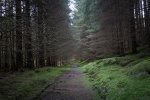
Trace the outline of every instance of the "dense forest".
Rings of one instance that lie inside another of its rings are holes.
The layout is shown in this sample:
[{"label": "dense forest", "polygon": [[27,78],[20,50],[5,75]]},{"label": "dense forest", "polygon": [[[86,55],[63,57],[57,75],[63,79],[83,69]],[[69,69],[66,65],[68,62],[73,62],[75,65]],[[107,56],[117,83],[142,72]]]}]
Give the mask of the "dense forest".
[{"label": "dense forest", "polygon": [[133,53],[133,54],[138,53],[141,49],[145,49],[149,47],[150,47],[150,28],[149,30],[150,24],[150,1],[148,0],[95,0],[76,0],[78,6],[77,7],[78,11],[75,12],[74,24],[76,28],[80,30],[81,44],[81,51],[83,51],[79,54],[82,55],[82,58],[88,60],[99,58],[114,56],[121,56]]},{"label": "dense forest", "polygon": [[150,98],[150,0],[0,0],[0,100],[149,100]]},{"label": "dense forest", "polygon": [[[80,49],[78,49],[79,58],[87,60],[100,58],[105,57],[114,56],[121,56],[132,53],[138,53],[140,49],[147,49],[150,45],[150,31],[149,26],[150,22],[150,7],[149,0],[114,0],[110,1],[106,0],[93,0],[95,1],[87,0],[76,0],[77,9],[74,12],[74,16],[71,21],[68,15],[70,12],[68,5],[68,1],[40,0],[15,0],[17,1],[9,0],[3,0],[0,4],[0,25],[1,23],[0,32],[0,59],[0,69],[5,71],[16,70],[23,68],[33,68],[47,66],[56,66],[65,63],[73,56],[75,52],[73,48],[79,48],[74,45],[75,40],[80,40]],[[73,28],[73,30],[78,30],[80,39],[74,39],[74,37],[71,33]],[[72,26],[69,24],[72,22]]]},{"label": "dense forest", "polygon": [[26,68],[34,68],[46,66],[55,66],[67,63],[70,58],[72,54],[73,49],[72,51],[73,38],[70,32],[69,16],[68,15],[70,11],[68,7],[68,1],[57,0],[1,0],[0,5],[0,69],[6,71],[16,70]]}]

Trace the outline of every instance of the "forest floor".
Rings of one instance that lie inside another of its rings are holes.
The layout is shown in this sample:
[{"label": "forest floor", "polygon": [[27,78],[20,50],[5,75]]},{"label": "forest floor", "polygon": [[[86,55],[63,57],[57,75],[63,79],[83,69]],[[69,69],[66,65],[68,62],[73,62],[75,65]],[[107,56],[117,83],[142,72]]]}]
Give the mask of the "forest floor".
[{"label": "forest floor", "polygon": [[92,90],[92,88],[89,83],[85,76],[85,74],[84,74],[77,69],[79,68],[72,68],[71,71],[66,73],[57,79],[54,85],[52,85],[45,90],[41,95],[40,100],[96,100],[96,96],[97,98],[95,91]]},{"label": "forest floor", "polygon": [[79,69],[85,73],[93,87],[93,89],[97,91],[101,100],[150,100],[150,55],[148,54],[141,53],[141,54],[132,55],[128,55],[123,57],[115,57],[102,59],[98,59],[91,62],[83,62],[79,64],[80,68]]},{"label": "forest floor", "polygon": [[68,71],[70,71],[70,68],[66,66],[62,66],[60,67],[46,67],[40,68],[33,70],[27,70],[23,72],[7,73],[0,73],[0,100],[32,100],[36,98],[45,88],[54,83],[56,78],[62,75]]},{"label": "forest floor", "polygon": [[150,54],[137,54],[135,55],[128,55],[124,57],[114,57],[110,58],[100,59],[90,62],[78,62],[78,66],[71,67],[66,65],[59,67],[46,67],[38,69],[32,70],[28,70],[24,72],[10,73],[7,74],[1,73],[0,78],[0,100],[149,100],[150,96]]}]

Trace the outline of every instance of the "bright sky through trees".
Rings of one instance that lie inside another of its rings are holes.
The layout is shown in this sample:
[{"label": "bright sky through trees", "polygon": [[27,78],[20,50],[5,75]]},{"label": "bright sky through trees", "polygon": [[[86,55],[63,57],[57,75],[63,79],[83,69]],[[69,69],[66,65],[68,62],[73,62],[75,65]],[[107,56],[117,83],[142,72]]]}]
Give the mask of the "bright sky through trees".
[{"label": "bright sky through trees", "polygon": [[72,20],[74,16],[74,11],[77,11],[75,4],[76,3],[75,0],[69,0],[69,7],[71,11],[69,15]]}]

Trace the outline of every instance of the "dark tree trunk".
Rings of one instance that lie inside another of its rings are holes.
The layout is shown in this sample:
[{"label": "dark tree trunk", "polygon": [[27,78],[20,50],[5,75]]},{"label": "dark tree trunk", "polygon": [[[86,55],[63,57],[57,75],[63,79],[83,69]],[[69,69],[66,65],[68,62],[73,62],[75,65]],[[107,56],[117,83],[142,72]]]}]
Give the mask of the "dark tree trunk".
[{"label": "dark tree trunk", "polygon": [[25,40],[26,44],[25,42],[26,57],[27,63],[26,61],[27,65],[26,63],[27,68],[32,68],[34,66],[33,61],[32,45],[32,38],[31,29],[30,30],[31,26],[30,9],[30,0],[26,0],[25,2],[26,6],[26,42]]},{"label": "dark tree trunk", "polygon": [[43,5],[42,3],[39,7],[38,5],[38,36],[39,50],[39,57],[38,55],[39,59],[38,57],[39,61],[39,67],[43,67],[45,65],[44,54],[44,33],[43,35],[44,30],[43,32],[44,28],[43,23],[44,23],[43,14],[44,16],[43,12],[43,8],[44,10]]},{"label": "dark tree trunk", "polygon": [[132,43],[132,53],[137,53],[137,48],[136,35],[135,24],[134,11],[134,0],[130,0],[130,24],[131,22],[130,30]]},{"label": "dark tree trunk", "polygon": [[149,44],[148,42],[150,48],[150,0],[147,0],[147,10],[148,8],[147,15],[147,21],[148,27],[147,25],[148,31],[147,36],[148,34],[148,40]]},{"label": "dark tree trunk", "polygon": [[21,0],[16,0],[16,65],[15,70],[19,70],[18,69],[23,67],[23,60],[22,45],[22,32],[21,28],[22,30],[21,21],[22,20],[21,13]]}]

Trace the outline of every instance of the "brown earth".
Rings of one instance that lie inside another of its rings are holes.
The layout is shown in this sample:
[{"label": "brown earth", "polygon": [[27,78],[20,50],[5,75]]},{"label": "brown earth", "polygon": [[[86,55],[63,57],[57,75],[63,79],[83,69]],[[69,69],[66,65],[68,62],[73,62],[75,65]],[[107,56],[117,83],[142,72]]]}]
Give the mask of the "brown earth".
[{"label": "brown earth", "polygon": [[41,100],[93,100],[94,92],[91,87],[90,87],[86,85],[85,84],[85,78],[84,74],[80,72],[77,68],[72,68],[72,70],[70,72],[66,73],[62,76],[58,78],[55,82],[55,84],[50,86],[41,94],[40,99]]}]

